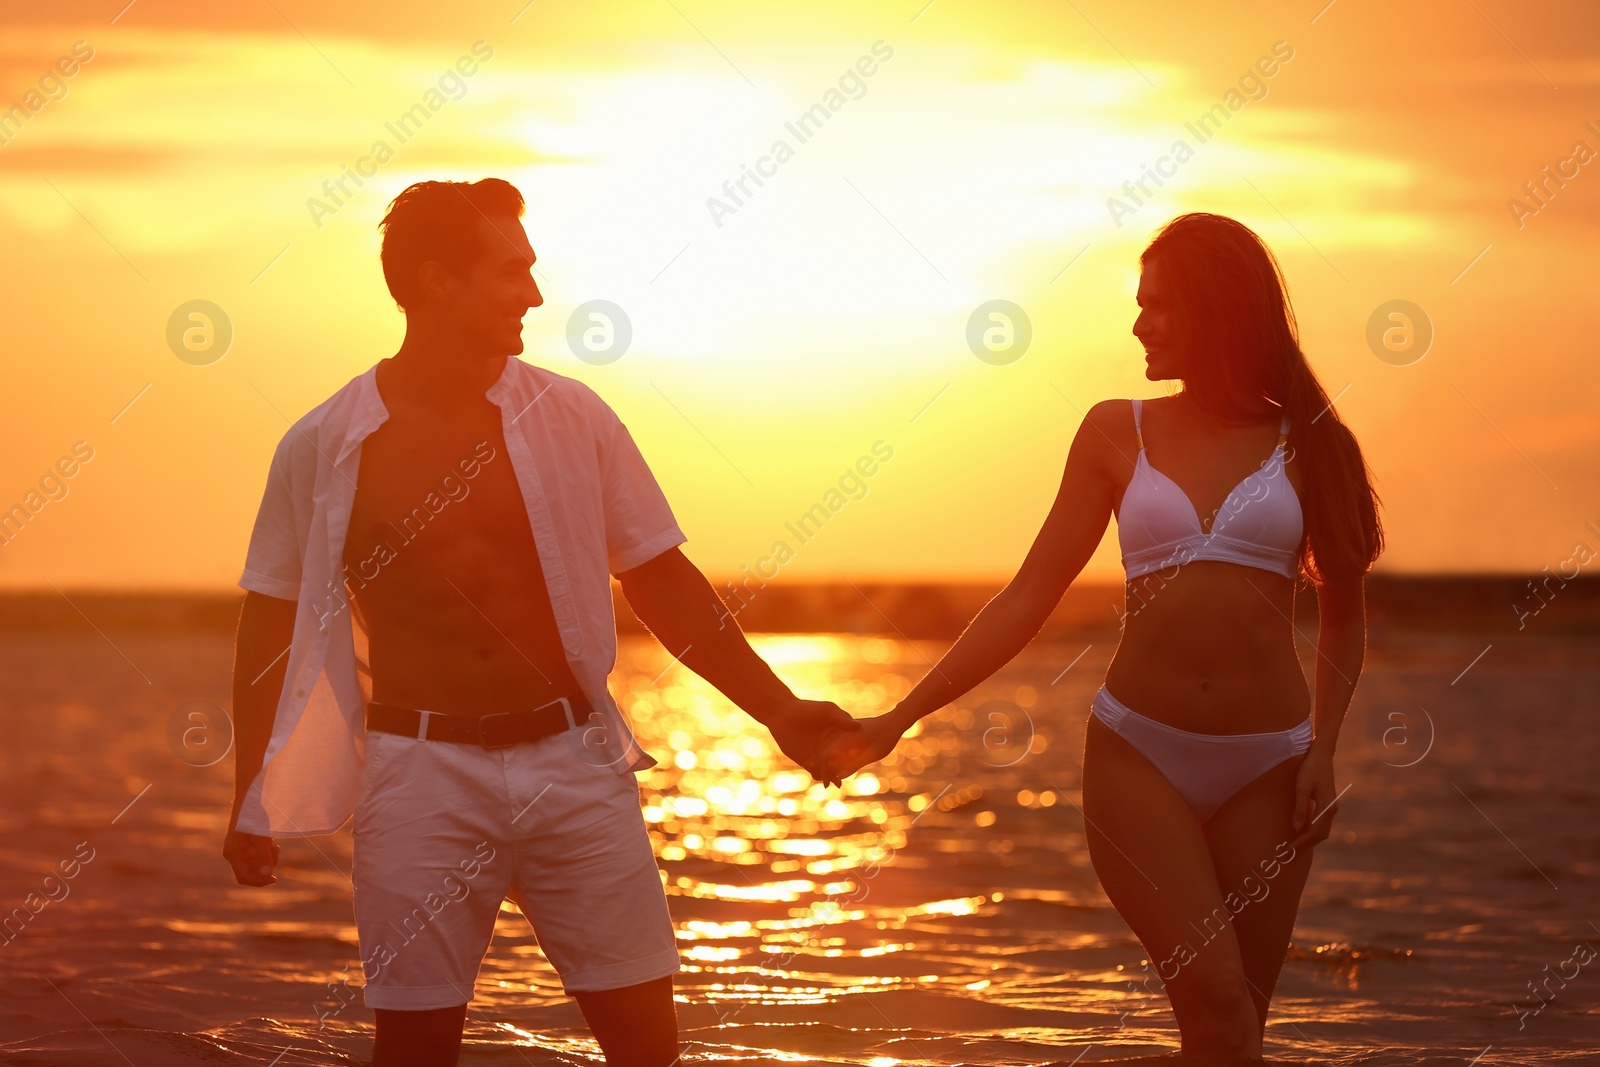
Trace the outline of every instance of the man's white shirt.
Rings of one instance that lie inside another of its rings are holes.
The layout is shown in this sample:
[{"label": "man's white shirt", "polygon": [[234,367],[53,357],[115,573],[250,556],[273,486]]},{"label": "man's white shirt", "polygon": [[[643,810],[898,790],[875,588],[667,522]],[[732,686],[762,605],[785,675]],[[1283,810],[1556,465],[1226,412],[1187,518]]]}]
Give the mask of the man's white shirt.
[{"label": "man's white shirt", "polygon": [[[274,837],[315,836],[337,831],[355,810],[365,755],[365,707],[372,692],[365,631],[352,610],[345,584],[344,546],[355,496],[361,442],[389,417],[376,383],[376,364],[296,422],[276,446],[239,586],[298,603],[286,674],[264,763],[242,802],[237,829]],[[640,748],[606,684],[617,653],[610,575],[639,565],[686,540],[655,478],[623,423],[590,386],[512,357],[486,396],[500,409],[506,449],[524,500],[566,660],[601,722],[583,735],[584,757],[627,775],[657,762]]]}]

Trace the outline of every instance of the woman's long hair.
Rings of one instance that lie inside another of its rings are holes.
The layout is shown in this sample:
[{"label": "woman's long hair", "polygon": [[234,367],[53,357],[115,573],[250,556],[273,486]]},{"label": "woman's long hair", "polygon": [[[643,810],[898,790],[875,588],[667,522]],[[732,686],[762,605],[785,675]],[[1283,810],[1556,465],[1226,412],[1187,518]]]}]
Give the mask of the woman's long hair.
[{"label": "woman's long hair", "polygon": [[1209,213],[1188,213],[1169,220],[1140,255],[1141,269],[1159,257],[1165,282],[1172,290],[1172,304],[1194,360],[1185,379],[1185,389],[1204,408],[1223,420],[1239,420],[1265,397],[1289,413],[1289,453],[1304,464],[1306,492],[1301,502],[1305,528],[1295,564],[1320,585],[1327,577],[1365,575],[1385,547],[1369,472],[1354,436],[1340,419],[1302,352],[1281,269],[1272,253],[1253,231],[1233,219]]}]

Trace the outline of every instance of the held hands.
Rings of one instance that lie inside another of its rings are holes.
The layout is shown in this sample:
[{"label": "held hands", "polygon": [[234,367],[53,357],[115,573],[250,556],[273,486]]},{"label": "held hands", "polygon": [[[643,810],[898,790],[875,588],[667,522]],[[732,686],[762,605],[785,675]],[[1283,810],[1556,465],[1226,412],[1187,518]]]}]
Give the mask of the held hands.
[{"label": "held hands", "polygon": [[825,757],[838,744],[846,743],[861,732],[861,724],[834,702],[797,699],[787,705],[766,724],[781,751],[818,780],[830,784],[840,784],[842,776],[834,773]]},{"label": "held hands", "polygon": [[890,754],[903,735],[915,721],[893,711],[877,717],[855,719],[833,702],[796,700],[767,725],[782,752],[811,774],[814,779],[829,784],[841,784],[843,779]]},{"label": "held hands", "polygon": [[858,720],[858,731],[836,735],[822,756],[824,772],[836,781],[854,774],[862,768],[885,758],[891,753],[914,720],[908,721],[894,710],[881,716]]}]

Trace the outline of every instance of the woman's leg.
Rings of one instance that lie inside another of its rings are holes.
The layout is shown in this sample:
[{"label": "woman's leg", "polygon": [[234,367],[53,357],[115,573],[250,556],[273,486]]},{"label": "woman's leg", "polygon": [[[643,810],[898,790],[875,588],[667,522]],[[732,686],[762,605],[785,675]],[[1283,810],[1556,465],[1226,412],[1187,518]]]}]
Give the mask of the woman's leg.
[{"label": "woman's leg", "polygon": [[1108,897],[1149,953],[1152,968],[1165,984],[1180,1028],[1183,1053],[1260,1057],[1261,1032],[1245,976],[1241,951],[1226,911],[1205,832],[1185,800],[1151,762],[1092,714],[1086,736],[1083,785],[1084,813],[1091,860]]},{"label": "woman's leg", "polygon": [[1220,808],[1206,826],[1214,867],[1226,901],[1236,913],[1233,925],[1260,1028],[1264,1030],[1268,1007],[1288,949],[1303,888],[1311,868],[1311,849],[1290,847],[1293,794],[1296,773],[1304,756],[1287,759],[1244,787]]}]

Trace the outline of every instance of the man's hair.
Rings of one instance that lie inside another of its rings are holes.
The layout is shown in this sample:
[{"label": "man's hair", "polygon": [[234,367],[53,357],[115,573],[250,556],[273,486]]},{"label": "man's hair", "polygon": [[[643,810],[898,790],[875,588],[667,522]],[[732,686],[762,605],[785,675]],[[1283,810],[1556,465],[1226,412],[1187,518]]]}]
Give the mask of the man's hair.
[{"label": "man's hair", "polygon": [[520,219],[526,206],[521,193],[510,183],[495,177],[474,182],[426,181],[408,186],[392,201],[379,227],[383,232],[380,256],[386,283],[397,304],[403,310],[420,302],[421,294],[417,270],[424,261],[434,260],[456,276],[465,276],[472,262],[483,254],[477,220],[485,216],[512,214]]}]

